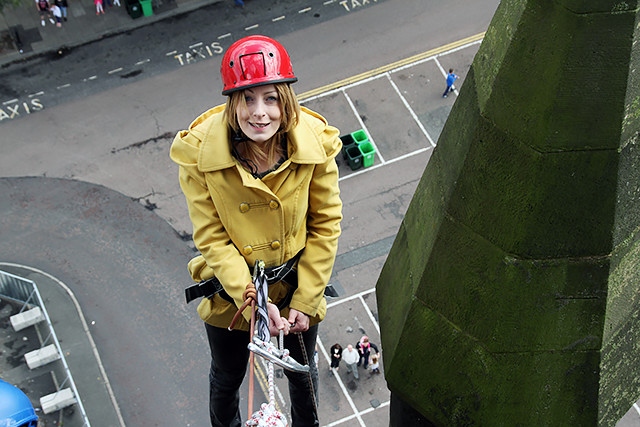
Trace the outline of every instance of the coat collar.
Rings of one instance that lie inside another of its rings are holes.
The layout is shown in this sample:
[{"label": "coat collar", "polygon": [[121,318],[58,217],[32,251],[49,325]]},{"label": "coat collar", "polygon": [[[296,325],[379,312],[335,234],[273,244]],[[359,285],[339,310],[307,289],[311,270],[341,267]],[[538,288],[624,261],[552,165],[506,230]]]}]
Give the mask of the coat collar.
[{"label": "coat collar", "polygon": [[[198,159],[199,171],[208,172],[234,167],[238,164],[230,153],[228,129],[224,120],[224,110],[226,105],[220,105],[209,110],[197,118],[190,126],[190,132],[202,141]],[[290,151],[289,162],[303,164],[317,164],[326,162],[328,157],[323,145],[322,134],[327,125],[326,120],[311,110],[301,107],[301,115],[298,125],[288,134],[288,142]]]}]

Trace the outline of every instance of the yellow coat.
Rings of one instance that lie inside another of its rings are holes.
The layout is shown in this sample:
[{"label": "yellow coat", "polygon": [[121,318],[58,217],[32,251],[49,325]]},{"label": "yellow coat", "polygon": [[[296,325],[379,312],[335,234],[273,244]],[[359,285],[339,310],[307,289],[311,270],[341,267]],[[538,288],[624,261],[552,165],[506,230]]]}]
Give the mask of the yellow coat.
[{"label": "yellow coat", "polygon": [[[252,280],[249,269],[258,260],[263,260],[268,267],[281,265],[304,248],[297,267],[298,286],[288,307],[309,315],[311,324],[319,323],[326,315],[326,302],[323,293],[331,275],[336,254],[342,216],[342,206],[338,184],[338,169],[335,159],[341,148],[338,129],[328,125],[322,116],[303,107],[298,126],[288,134],[289,158],[275,171],[260,179],[255,178],[231,155],[227,126],[223,120],[224,104],[206,111],[194,121],[187,130],[179,132],[171,145],[170,158],[179,165],[180,185],[186,198],[193,229],[193,241],[201,254],[190,261],[188,267],[195,283],[216,276],[234,301],[235,306],[217,295],[212,299],[203,298],[198,307],[198,313],[205,322],[218,327],[227,327],[242,301],[242,295],[247,285]],[[275,303],[285,297],[289,286],[281,282],[269,287],[269,297]],[[237,329],[248,329],[246,320],[237,323]],[[244,318],[249,319],[250,311],[245,309]],[[288,308],[281,315],[288,317]]]}]

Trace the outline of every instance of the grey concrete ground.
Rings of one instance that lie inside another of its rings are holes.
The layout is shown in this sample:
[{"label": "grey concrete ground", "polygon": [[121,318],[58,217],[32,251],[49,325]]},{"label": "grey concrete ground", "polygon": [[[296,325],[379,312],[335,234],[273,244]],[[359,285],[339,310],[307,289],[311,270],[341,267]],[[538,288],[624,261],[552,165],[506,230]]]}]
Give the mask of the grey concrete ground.
[{"label": "grey concrete ground", "polygon": [[[202,62],[183,69],[3,123],[0,190],[1,268],[24,274],[42,285],[50,316],[59,334],[92,426],[206,426],[207,351],[204,334],[193,305],[184,305],[181,292],[189,280],[184,264],[193,253],[187,237],[191,228],[176,177],[176,168],[167,157],[172,135],[210,103],[210,63]],[[344,133],[365,128],[377,150],[373,167],[354,171],[340,158],[341,186],[344,209],[343,234],[332,282],[345,293],[330,303],[327,318],[319,330],[320,412],[323,426],[388,426],[389,393],[382,375],[370,375],[362,370],[358,382],[342,368],[336,375],[328,371],[328,349],[334,342],[355,343],[363,333],[380,342],[374,286],[398,227],[456,97],[441,99],[445,68],[454,67],[461,76],[460,87],[478,46],[476,37],[466,43],[447,45],[422,42],[424,55],[385,70],[374,69],[347,86],[325,88],[303,99],[303,104],[322,113]],[[28,375],[19,362],[20,335],[11,354],[11,375]],[[112,406],[103,394],[105,379],[95,375],[101,362],[116,399]],[[91,343],[79,329],[83,317],[100,359],[83,347]],[[294,32],[281,39],[286,46],[299,46],[302,35]],[[631,410],[619,426],[640,425],[638,413]],[[369,42],[388,48],[388,36],[377,37],[371,28]],[[286,406],[286,386],[277,379],[280,405]],[[297,89],[303,94],[314,87],[301,80]],[[390,14],[393,0],[376,6]],[[310,27],[303,36],[310,37],[324,30]],[[303,72],[314,67],[313,60],[299,65]],[[73,426],[77,415],[69,414],[65,426]],[[0,318],[0,325],[6,326],[6,316]],[[465,32],[465,38],[481,31]],[[62,293],[60,283],[70,290]],[[8,311],[0,306],[1,317]]]}]

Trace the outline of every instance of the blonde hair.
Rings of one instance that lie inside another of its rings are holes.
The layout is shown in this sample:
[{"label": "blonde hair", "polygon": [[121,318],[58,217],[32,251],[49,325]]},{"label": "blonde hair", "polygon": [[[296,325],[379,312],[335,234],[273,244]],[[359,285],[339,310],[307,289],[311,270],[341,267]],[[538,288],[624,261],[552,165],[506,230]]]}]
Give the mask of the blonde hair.
[{"label": "blonde hair", "polygon": [[298,123],[300,112],[300,106],[293,90],[289,83],[275,83],[274,86],[278,94],[279,105],[281,114],[281,123],[280,127],[276,133],[270,140],[266,141],[264,146],[265,150],[261,150],[256,144],[252,144],[250,140],[242,141],[234,141],[233,136],[242,133],[237,118],[237,111],[238,107],[242,107],[246,108],[246,103],[243,89],[231,93],[228,97],[224,114],[225,119],[231,131],[230,141],[231,149],[240,144],[243,144],[244,154],[249,162],[255,162],[255,160],[267,160],[269,164],[274,164],[285,154],[286,146],[286,133],[292,130]]}]

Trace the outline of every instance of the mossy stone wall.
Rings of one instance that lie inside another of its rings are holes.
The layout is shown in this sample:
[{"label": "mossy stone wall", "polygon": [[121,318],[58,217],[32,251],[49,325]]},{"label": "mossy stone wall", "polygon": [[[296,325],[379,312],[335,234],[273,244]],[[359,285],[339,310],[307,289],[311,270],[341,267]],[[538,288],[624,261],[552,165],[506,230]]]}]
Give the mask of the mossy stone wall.
[{"label": "mossy stone wall", "polygon": [[638,150],[640,123],[640,39],[638,2],[527,1],[503,0],[490,26],[411,203],[379,279],[377,292],[386,378],[397,406],[409,406],[435,426],[614,425],[640,396],[640,292],[640,161]]}]

